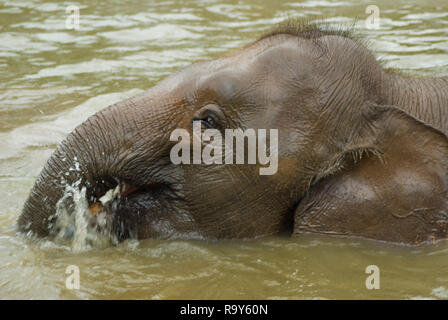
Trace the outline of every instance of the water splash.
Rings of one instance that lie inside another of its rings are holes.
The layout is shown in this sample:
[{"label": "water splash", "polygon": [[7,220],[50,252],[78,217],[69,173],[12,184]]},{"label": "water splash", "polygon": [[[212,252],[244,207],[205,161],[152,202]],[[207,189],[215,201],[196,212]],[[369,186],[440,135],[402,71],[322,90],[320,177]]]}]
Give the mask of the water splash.
[{"label": "water splash", "polygon": [[[73,252],[80,252],[90,250],[94,248],[104,248],[109,246],[118,242],[116,238],[111,231],[111,220],[107,213],[102,211],[95,215],[91,213],[87,199],[85,186],[81,186],[81,181],[79,180],[71,185],[67,185],[63,197],[56,203],[56,212],[52,218],[53,222],[51,227],[52,239],[55,243],[70,247]],[[105,204],[115,198],[117,190],[109,190],[101,199],[101,203]]]}]

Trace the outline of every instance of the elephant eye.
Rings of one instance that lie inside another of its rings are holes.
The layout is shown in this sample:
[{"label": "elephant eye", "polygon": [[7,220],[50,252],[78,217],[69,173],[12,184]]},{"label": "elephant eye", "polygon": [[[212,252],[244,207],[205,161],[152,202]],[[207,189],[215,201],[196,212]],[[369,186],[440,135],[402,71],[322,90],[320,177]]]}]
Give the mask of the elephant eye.
[{"label": "elephant eye", "polygon": [[201,121],[202,124],[205,128],[210,129],[218,129],[219,127],[218,121],[211,115],[207,115],[202,118],[193,118],[192,121]]},{"label": "elephant eye", "polygon": [[218,106],[218,105],[209,103],[197,111],[193,116],[192,121],[200,121],[204,129],[220,129],[225,121],[225,115]]},{"label": "elephant eye", "polygon": [[210,115],[208,116],[204,119],[202,119],[202,122],[209,128],[215,128],[217,127],[217,123],[215,119],[211,116]]}]

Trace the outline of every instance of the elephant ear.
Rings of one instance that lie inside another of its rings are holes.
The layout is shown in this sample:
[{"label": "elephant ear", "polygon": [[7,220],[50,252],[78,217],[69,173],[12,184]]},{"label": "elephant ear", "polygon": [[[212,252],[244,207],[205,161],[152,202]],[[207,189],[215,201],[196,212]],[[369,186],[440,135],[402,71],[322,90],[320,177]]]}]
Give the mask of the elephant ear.
[{"label": "elephant ear", "polygon": [[448,238],[448,139],[442,132],[416,119],[395,107],[389,106],[367,105],[362,132],[349,146],[345,155],[343,169],[314,185],[300,202],[295,212],[293,236],[298,236],[304,233],[314,233],[357,237],[409,244],[414,244]]}]

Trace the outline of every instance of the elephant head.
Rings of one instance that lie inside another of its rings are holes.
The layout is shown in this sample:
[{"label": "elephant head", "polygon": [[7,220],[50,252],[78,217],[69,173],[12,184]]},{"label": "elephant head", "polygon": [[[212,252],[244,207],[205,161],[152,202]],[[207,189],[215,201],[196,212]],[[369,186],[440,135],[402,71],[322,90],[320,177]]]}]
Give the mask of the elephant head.
[{"label": "elephant head", "polygon": [[[252,238],[275,234],[285,230],[292,230],[297,207],[311,190],[353,163],[353,159],[364,153],[375,157],[382,156],[381,137],[390,118],[415,117],[402,106],[389,107],[391,92],[398,76],[386,72],[361,42],[346,32],[328,30],[315,24],[287,21],[256,41],[217,59],[196,63],[174,74],[147,91],[102,110],[77,127],[57,148],[41,172],[26,202],[18,223],[20,230],[42,236],[50,234],[57,203],[63,197],[66,186],[76,182],[85,187],[89,204],[93,206],[108,189],[119,188],[119,196],[106,208],[114,231],[121,238]],[[278,130],[278,169],[275,174],[260,175],[261,164],[173,163],[170,154],[178,141],[172,141],[172,133],[177,129],[184,129],[192,135],[193,123],[201,123],[201,130],[214,129],[223,134],[225,129],[274,129]],[[441,128],[427,128],[440,134]]]}]

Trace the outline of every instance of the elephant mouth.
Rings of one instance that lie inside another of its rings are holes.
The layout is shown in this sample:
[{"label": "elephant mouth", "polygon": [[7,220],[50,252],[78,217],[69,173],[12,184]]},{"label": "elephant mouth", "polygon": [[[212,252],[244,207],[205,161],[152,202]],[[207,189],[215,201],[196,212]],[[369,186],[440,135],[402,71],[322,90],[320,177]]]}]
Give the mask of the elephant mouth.
[{"label": "elephant mouth", "polygon": [[66,244],[70,244],[76,248],[82,248],[102,246],[106,243],[118,243],[128,238],[138,238],[139,226],[150,220],[152,215],[157,213],[165,204],[163,197],[165,186],[152,180],[147,184],[132,184],[126,180],[105,178],[97,180],[95,185],[87,183],[81,187],[79,183],[67,187],[63,195],[56,205],[56,212],[50,219],[48,224],[50,236],[56,241]]},{"label": "elephant mouth", "polygon": [[151,214],[155,214],[161,206],[164,200],[165,195],[170,194],[169,189],[169,185],[164,182],[153,179],[146,183],[142,183],[130,182],[129,179],[115,178],[105,178],[99,179],[97,184],[88,191],[88,210],[93,221],[100,220],[106,218],[107,224],[106,228],[110,229],[113,234],[120,240],[128,238],[137,237],[138,229],[139,224],[149,219]]},{"label": "elephant mouth", "polygon": [[142,186],[134,185],[124,182],[123,182],[119,184],[119,196],[122,198],[124,198],[140,192],[144,192],[145,190],[153,188],[153,186]]},{"label": "elephant mouth", "polygon": [[158,221],[176,206],[176,201],[182,199],[176,190],[176,185],[157,179],[146,179],[142,177],[133,179],[128,179],[113,177],[105,177],[98,179],[91,179],[95,182],[76,183],[67,187],[63,195],[56,205],[56,212],[50,219],[48,224],[50,236],[57,241],[78,245],[83,243],[89,246],[101,246],[105,243],[117,244],[126,239],[137,239],[146,231],[145,226],[151,225],[154,221]]},{"label": "elephant mouth", "polygon": [[145,183],[131,182],[127,179],[117,178],[111,179],[100,179],[101,183],[92,188],[90,194],[89,208],[93,216],[97,214],[99,209],[109,203],[113,202],[122,201],[129,202],[140,199],[145,196],[153,198],[157,195],[161,195],[164,190],[169,190],[169,185],[164,182],[157,180],[152,180]]}]

